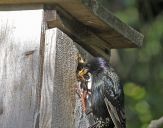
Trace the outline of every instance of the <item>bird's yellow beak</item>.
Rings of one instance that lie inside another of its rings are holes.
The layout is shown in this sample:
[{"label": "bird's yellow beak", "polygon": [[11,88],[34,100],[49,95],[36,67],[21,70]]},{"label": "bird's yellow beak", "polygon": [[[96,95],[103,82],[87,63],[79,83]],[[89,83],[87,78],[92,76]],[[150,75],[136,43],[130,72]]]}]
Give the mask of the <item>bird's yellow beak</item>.
[{"label": "bird's yellow beak", "polygon": [[83,69],[79,71],[78,75],[81,77],[82,77],[86,74],[88,73],[88,69]]}]

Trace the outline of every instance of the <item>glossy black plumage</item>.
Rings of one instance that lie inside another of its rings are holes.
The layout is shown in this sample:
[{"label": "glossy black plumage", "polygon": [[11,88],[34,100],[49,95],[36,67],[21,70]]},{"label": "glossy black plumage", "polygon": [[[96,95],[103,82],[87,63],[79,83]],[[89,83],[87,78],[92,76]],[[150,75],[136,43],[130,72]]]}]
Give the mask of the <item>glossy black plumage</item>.
[{"label": "glossy black plumage", "polygon": [[93,114],[96,120],[100,120],[102,123],[96,127],[100,128],[115,128],[113,127],[120,128],[124,128],[126,127],[125,123],[124,102],[124,98],[123,89],[121,85],[120,84],[118,75],[116,73],[109,63],[102,58],[95,58],[87,63],[83,68],[87,69],[90,74],[91,74],[92,80],[91,94],[89,97],[90,106]]}]

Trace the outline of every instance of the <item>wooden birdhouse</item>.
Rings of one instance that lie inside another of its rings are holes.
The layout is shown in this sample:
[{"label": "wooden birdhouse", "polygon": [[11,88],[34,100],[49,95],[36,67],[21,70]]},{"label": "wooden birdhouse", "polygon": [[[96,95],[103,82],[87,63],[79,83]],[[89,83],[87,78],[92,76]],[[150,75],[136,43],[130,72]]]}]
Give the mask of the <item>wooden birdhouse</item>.
[{"label": "wooden birdhouse", "polygon": [[143,40],[143,35],[121,21],[110,12],[101,2],[94,0],[0,0],[0,127],[3,128],[86,128],[90,123],[86,116],[82,113],[80,100],[75,93],[75,87],[77,83],[76,76],[76,68],[78,64],[77,57],[79,53],[85,58],[97,56],[101,56],[109,60],[110,56],[110,49],[129,48],[136,48],[141,47]]}]

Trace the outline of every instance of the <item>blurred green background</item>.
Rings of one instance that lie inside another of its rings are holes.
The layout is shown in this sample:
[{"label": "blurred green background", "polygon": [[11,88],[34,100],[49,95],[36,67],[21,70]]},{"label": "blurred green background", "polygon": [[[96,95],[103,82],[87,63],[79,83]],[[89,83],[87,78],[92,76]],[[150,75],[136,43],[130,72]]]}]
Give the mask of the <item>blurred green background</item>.
[{"label": "blurred green background", "polygon": [[147,128],[151,120],[160,118],[163,114],[163,46],[163,12],[162,14],[163,6],[163,0],[101,0],[113,13],[123,21],[142,33],[145,37],[144,40],[143,47],[139,49],[128,49],[118,50],[118,52],[114,52],[113,55],[114,64],[121,78],[122,84],[124,85],[125,99],[127,118],[127,128]]}]

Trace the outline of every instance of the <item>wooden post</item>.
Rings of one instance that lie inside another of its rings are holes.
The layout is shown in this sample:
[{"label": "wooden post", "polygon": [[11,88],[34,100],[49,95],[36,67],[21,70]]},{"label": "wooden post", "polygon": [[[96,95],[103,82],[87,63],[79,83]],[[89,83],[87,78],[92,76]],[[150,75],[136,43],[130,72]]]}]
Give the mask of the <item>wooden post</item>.
[{"label": "wooden post", "polygon": [[39,114],[39,97],[38,97],[40,74],[39,68],[40,66],[40,43],[41,27],[43,12],[42,6],[38,5],[36,6],[23,6],[24,8],[28,8],[28,10],[24,10],[18,11],[19,7],[13,8],[1,7],[0,16],[0,128],[37,128],[38,124]]},{"label": "wooden post", "polygon": [[58,29],[54,28],[52,29],[46,30],[45,46],[43,70],[43,74],[42,89],[41,98],[40,121],[40,128],[64,128],[66,127],[71,128],[75,127],[77,128],[81,128],[88,127],[89,123],[82,111],[80,100],[76,95],[75,97],[75,88],[77,85],[76,74],[76,70],[78,61],[77,60],[77,56],[79,52],[77,48],[78,46],[79,48],[82,53],[86,57],[91,57],[91,55],[90,55],[86,52],[71,39],[65,34]]}]

